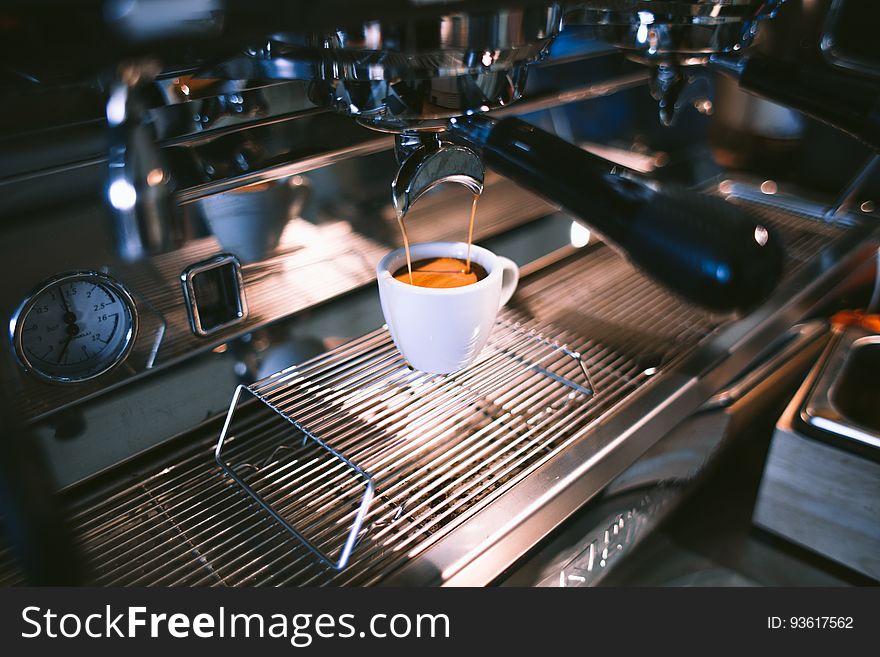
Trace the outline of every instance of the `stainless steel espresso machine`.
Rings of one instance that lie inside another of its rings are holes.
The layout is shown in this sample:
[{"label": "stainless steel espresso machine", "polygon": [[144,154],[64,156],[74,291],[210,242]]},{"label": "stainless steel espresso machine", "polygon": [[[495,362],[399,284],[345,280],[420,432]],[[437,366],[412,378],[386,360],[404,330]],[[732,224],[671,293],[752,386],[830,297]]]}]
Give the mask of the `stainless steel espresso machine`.
[{"label": "stainless steel espresso machine", "polygon": [[[791,388],[829,334],[824,322],[805,322],[872,277],[878,242],[870,185],[880,139],[880,87],[844,2],[812,3],[777,0],[437,1],[110,0],[83,2],[12,2],[0,10],[3,103],[0,137],[0,250],[10,266],[0,299],[9,334],[1,350],[4,430],[2,581],[147,585],[596,584],[683,500],[725,442],[736,437],[732,408],[767,402],[766,379]],[[412,242],[465,239],[467,208],[479,196],[474,239],[519,262],[524,279],[476,364],[458,373],[436,377],[413,370],[398,354],[382,322],[374,287],[376,261],[401,243],[398,221],[405,221]],[[761,95],[754,133],[776,144],[766,115],[820,127],[831,151],[843,143],[861,158],[832,189],[725,169],[711,153],[709,127],[721,112],[714,85]],[[816,21],[815,60],[788,60],[761,46],[762,31],[787,17]]]}]

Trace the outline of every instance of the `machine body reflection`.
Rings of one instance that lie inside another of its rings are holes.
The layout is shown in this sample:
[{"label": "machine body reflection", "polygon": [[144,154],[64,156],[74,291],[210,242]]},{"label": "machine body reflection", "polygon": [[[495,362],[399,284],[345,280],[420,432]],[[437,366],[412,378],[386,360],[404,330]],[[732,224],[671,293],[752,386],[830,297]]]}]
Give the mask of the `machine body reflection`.
[{"label": "machine body reflection", "polygon": [[[36,0],[0,9],[1,85],[10,102],[0,109],[0,252],[9,264],[0,307],[9,327],[0,375],[11,421],[5,442],[43,452],[26,471],[39,486],[14,478],[6,508],[27,521],[0,542],[0,584],[51,581],[162,585],[578,585],[682,582],[647,567],[646,551],[681,526],[695,527],[687,538],[725,566],[723,583],[841,583],[878,579],[877,432],[860,396],[874,341],[879,65],[865,47],[858,2],[631,0],[439,2],[108,1],[83,8]],[[404,242],[464,242],[474,206],[473,241],[518,262],[523,278],[475,362],[453,374],[432,376],[408,367],[384,328],[376,290],[376,262]],[[776,575],[716,545],[759,541]],[[76,563],[47,567],[46,537],[76,545]],[[814,553],[809,559],[765,545],[770,534]],[[725,463],[738,495],[727,495],[715,464]],[[53,490],[51,511],[30,502],[38,490]],[[845,493],[812,499],[807,493],[845,485]],[[848,535],[844,551],[821,537]],[[852,499],[866,500],[857,516],[846,513]]]}]

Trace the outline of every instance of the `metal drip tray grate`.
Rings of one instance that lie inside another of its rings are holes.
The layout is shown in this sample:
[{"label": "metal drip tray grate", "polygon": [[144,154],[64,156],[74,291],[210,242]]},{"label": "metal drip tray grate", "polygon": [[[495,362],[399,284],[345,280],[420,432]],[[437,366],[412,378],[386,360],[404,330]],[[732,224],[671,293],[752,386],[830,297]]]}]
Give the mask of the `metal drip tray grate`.
[{"label": "metal drip tray grate", "polygon": [[[237,391],[216,451],[219,464],[270,515],[329,566],[345,568],[356,545],[354,557],[392,539],[401,548],[429,533],[449,515],[476,504],[509,482],[527,464],[549,452],[565,430],[565,419],[583,412],[581,405],[593,395],[589,372],[580,354],[565,344],[575,336],[534,322],[518,321],[507,312],[499,321],[488,344],[472,367],[449,376],[426,375],[408,367],[383,329],[329,358],[287,370]],[[258,399],[262,408],[248,410],[247,397]]]},{"label": "metal drip tray grate", "polygon": [[[406,368],[385,331],[379,330],[253,385],[236,406],[221,454],[228,467],[323,556],[323,560],[284,527],[214,461],[217,427],[204,427],[191,435],[185,453],[158,458],[147,474],[119,483],[111,491],[70,497],[68,514],[95,585],[358,585],[384,582],[414,564],[431,569],[430,555],[442,548],[463,559],[455,546],[462,535],[495,531],[496,527],[477,523],[512,497],[531,474],[566,460],[638,400],[680,374],[678,365],[735,318],[709,314],[683,303],[641,276],[612,250],[601,245],[527,275],[477,363],[453,376],[428,376]],[[788,246],[788,281],[846,231],[795,213],[749,205],[782,232]],[[11,584],[22,578],[5,553],[0,555],[0,582]],[[346,567],[337,570],[341,556],[347,544],[352,549]],[[375,491],[368,507],[362,505],[369,480]]]}]

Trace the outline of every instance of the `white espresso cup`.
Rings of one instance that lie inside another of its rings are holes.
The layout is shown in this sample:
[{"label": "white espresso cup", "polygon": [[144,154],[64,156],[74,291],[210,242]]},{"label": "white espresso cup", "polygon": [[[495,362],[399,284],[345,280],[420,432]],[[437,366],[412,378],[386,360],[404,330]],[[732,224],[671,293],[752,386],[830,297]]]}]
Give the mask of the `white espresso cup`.
[{"label": "white espresso cup", "polygon": [[[377,277],[383,314],[396,347],[413,368],[434,374],[454,372],[470,365],[486,344],[499,310],[513,295],[519,279],[519,270],[514,262],[476,245],[471,245],[471,262],[481,265],[487,273],[486,277],[472,284],[453,288],[430,288],[412,285],[394,279],[394,273],[407,264],[405,251],[402,247],[386,255],[377,266]],[[468,255],[468,243],[433,242],[410,245],[411,262],[438,257],[448,257],[466,260]]]}]

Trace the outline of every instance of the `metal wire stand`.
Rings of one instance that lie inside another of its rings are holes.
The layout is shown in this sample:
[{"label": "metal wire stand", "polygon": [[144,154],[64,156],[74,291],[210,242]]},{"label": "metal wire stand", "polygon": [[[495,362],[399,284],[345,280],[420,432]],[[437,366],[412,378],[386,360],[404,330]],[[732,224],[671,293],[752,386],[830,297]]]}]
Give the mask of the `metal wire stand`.
[{"label": "metal wire stand", "polygon": [[[396,351],[385,328],[375,334],[376,338],[328,371],[319,358],[301,366],[295,366],[247,386],[237,387],[214,453],[218,464],[265,512],[325,564],[337,570],[344,569],[365,538],[400,518],[407,506],[406,500],[395,502],[391,518],[373,520],[365,527],[364,522],[377,491],[371,470],[402,449],[423,450],[425,440],[436,440],[434,428],[455,422],[457,413],[478,408],[489,426],[503,421],[504,412],[487,408],[499,402],[491,397],[523,373],[542,375],[556,392],[553,403],[525,418],[527,425],[570,404],[583,402],[595,395],[590,373],[580,354],[559,341],[554,327],[500,317],[487,347],[471,367],[451,375],[430,375],[411,369]],[[345,455],[344,449],[352,437],[376,432],[369,450],[359,449],[357,455]],[[248,446],[249,439],[258,440],[261,447],[256,453]],[[469,428],[477,433],[487,430],[483,425]],[[403,422],[382,422],[393,415]],[[276,434],[267,448],[265,435]],[[383,481],[395,481],[385,469]]]}]

